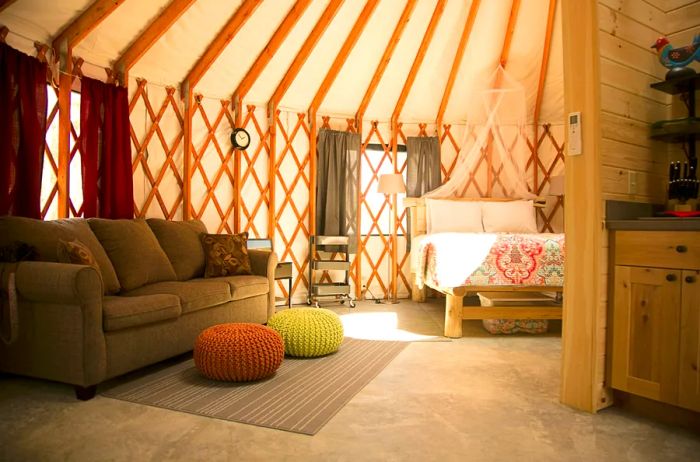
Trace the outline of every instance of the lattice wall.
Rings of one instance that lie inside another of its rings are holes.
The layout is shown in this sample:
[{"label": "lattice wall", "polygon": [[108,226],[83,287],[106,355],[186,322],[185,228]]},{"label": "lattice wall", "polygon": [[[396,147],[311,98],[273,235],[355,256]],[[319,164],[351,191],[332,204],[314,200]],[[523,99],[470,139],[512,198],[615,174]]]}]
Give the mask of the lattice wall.
[{"label": "lattice wall", "polygon": [[182,219],[183,153],[183,119],[177,92],[173,87],[164,88],[147,84],[146,80],[135,80],[130,87],[132,93],[130,97],[130,115],[134,188],[135,216],[140,217],[154,217],[178,220]]},{"label": "lattice wall", "polygon": [[[189,151],[191,168],[191,216],[202,219],[211,232],[248,231],[251,237],[271,237],[280,261],[292,261],[294,269],[293,297],[298,303],[306,299],[308,280],[309,199],[310,191],[309,123],[305,114],[281,111],[274,114],[276,137],[273,169],[269,164],[271,156],[271,133],[265,108],[248,105],[241,109],[242,124],[252,136],[248,150],[238,153],[233,151],[229,138],[236,117],[229,101],[197,97],[192,111],[192,143]],[[130,113],[133,159],[135,211],[138,217],[160,217],[178,220],[183,218],[184,151],[184,110],[178,91],[150,84],[143,80],[134,80],[130,86]],[[359,295],[364,284],[375,297],[383,297],[390,288],[390,231],[391,202],[383,198],[369,198],[376,191],[379,174],[391,172],[406,173],[405,155],[393,155],[391,126],[387,123],[364,121],[361,128],[363,174],[360,179],[360,205],[362,222],[358,227],[363,230],[357,255],[352,256],[351,280],[354,294]],[[536,143],[533,133],[510,142],[526,142],[532,154],[527,162],[529,186],[539,194],[546,194],[550,177],[562,173],[564,166],[563,143],[563,126],[540,126]],[[440,131],[443,182],[451,174],[461,143],[474,141],[475,133],[463,138],[465,126],[445,124]],[[79,96],[73,94],[75,115],[71,135],[71,215],[79,215],[81,199],[79,173]],[[399,199],[397,229],[398,294],[405,297],[409,291],[409,255],[406,251],[406,228],[405,209]],[[46,182],[42,195],[44,216],[51,219],[56,213],[56,186],[57,164],[55,143],[47,142],[45,169]],[[562,231],[562,203],[552,197],[546,208],[537,212],[541,231]],[[485,155],[476,167],[468,188],[469,194],[486,196],[488,177]],[[405,144],[407,136],[428,136],[437,133],[434,124],[399,124],[398,143]],[[353,119],[321,117],[317,121],[319,127],[356,131]],[[58,121],[55,98],[50,98],[47,127],[47,141],[54,138]],[[270,171],[274,172],[275,204],[270,212]],[[495,188],[501,187],[498,164],[491,169]],[[368,155],[367,144],[380,144],[384,151]],[[286,296],[286,287],[279,283],[277,295]],[[272,230],[267,229],[271,218],[274,225]],[[238,192],[236,178],[241,178]]]}]

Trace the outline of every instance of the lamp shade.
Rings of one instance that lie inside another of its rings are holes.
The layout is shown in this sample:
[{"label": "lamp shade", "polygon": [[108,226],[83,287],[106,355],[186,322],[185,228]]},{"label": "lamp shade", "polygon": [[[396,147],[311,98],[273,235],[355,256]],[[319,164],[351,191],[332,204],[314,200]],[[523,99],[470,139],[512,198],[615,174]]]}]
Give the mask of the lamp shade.
[{"label": "lamp shade", "polygon": [[397,173],[393,174],[386,174],[380,175],[379,179],[377,192],[387,194],[403,193],[406,192],[406,189],[402,174]]},{"label": "lamp shade", "polygon": [[565,175],[560,175],[556,176],[550,177],[548,195],[553,196],[564,196],[565,192]]}]

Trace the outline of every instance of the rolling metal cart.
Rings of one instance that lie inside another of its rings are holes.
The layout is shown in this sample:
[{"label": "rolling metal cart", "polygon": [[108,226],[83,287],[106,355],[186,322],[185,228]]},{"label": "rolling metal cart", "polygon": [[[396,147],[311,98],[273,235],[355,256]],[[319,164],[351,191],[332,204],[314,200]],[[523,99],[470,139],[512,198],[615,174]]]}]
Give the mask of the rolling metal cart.
[{"label": "rolling metal cart", "polygon": [[[309,239],[309,290],[307,298],[307,305],[314,305],[318,308],[321,300],[342,303],[348,301],[350,308],[355,307],[355,303],[350,294],[350,285],[349,272],[350,268],[349,253],[349,238],[346,236],[315,236],[311,235]],[[344,280],[341,282],[319,283],[315,282],[314,277],[314,271],[344,271]],[[339,253],[344,254],[344,260],[323,260],[317,258],[318,251],[330,251],[325,249],[326,246],[332,246],[340,249]]]}]

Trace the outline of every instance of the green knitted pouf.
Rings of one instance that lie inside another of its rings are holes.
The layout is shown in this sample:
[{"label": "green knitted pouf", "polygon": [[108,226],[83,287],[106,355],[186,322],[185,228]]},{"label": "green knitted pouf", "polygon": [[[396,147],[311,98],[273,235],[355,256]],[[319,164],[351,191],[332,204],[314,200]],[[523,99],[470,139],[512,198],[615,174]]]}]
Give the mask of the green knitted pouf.
[{"label": "green knitted pouf", "polygon": [[342,323],[338,315],[330,310],[315,308],[294,308],[281,311],[272,316],[268,321],[268,326],[280,333],[283,339],[287,355],[299,357],[314,357],[326,355],[337,351],[343,341],[344,335]]}]

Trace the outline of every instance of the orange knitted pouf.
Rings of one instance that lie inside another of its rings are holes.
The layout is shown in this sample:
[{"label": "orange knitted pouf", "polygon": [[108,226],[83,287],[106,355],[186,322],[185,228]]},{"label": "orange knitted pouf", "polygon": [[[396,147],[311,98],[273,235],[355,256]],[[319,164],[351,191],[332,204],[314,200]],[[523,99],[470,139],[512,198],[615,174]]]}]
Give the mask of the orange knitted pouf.
[{"label": "orange knitted pouf", "polygon": [[193,354],[196,367],[207,378],[218,380],[241,382],[258,380],[272,375],[279,367],[284,357],[284,343],[280,334],[268,327],[262,325],[249,323],[227,323],[213,326],[203,331],[196,340]]}]

